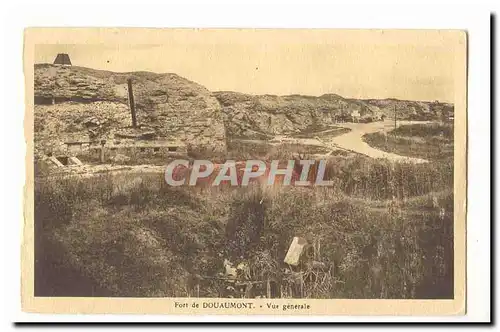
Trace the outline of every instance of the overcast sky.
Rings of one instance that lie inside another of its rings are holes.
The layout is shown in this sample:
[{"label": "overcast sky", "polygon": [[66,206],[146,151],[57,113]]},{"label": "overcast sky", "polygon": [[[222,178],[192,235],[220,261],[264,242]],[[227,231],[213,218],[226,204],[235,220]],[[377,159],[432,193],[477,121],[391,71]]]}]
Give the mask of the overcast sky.
[{"label": "overcast sky", "polygon": [[290,31],[242,30],[210,31],[188,30],[175,30],[153,39],[149,38],[139,43],[138,35],[129,34],[105,43],[98,43],[98,39],[89,39],[89,44],[50,44],[38,45],[35,49],[35,63],[52,63],[58,53],[68,53],[74,65],[119,72],[138,71],[150,71],[160,73],[175,73],[205,86],[212,91],[227,90],[255,94],[275,94],[279,95],[296,94],[318,95],[332,93],[354,98],[393,98],[415,100],[436,100],[453,102],[454,92],[454,77],[457,51],[456,40],[445,33],[424,34],[415,32],[397,33],[360,31],[350,33],[304,30]]}]

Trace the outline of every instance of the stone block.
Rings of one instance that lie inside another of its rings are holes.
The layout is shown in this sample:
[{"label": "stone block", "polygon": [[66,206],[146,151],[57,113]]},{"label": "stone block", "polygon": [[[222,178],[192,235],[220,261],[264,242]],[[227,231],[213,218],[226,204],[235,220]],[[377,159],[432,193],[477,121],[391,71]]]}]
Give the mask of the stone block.
[{"label": "stone block", "polygon": [[58,167],[64,167],[64,165],[55,157],[53,156],[49,158],[49,161],[54,165]]},{"label": "stone block", "polygon": [[299,264],[300,258],[305,248],[308,243],[307,242],[304,238],[300,237],[294,237],[288,251],[284,260],[284,262],[290,265],[296,266]]},{"label": "stone block", "polygon": [[68,163],[71,165],[82,165],[82,162],[76,157],[69,157],[68,159]]}]

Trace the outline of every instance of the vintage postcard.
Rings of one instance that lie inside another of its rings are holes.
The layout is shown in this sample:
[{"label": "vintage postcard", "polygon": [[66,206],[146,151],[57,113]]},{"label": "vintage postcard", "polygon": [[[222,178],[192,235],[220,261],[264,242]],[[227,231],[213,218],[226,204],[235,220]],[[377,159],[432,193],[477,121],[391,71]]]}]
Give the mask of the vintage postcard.
[{"label": "vintage postcard", "polygon": [[466,149],[467,34],[460,30],[226,29],[32,28],[25,30],[24,66],[26,82],[25,134],[28,151],[22,255],[22,310],[41,313],[96,313],[282,315],[460,315],[465,313]]}]

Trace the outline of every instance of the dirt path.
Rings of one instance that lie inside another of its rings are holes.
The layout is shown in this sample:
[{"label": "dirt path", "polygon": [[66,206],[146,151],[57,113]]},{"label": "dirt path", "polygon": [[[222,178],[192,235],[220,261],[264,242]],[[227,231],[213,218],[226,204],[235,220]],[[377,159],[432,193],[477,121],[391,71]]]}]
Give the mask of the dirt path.
[{"label": "dirt path", "polygon": [[[372,147],[362,140],[363,135],[378,132],[389,131],[394,128],[394,122],[389,120],[383,122],[361,123],[348,123],[338,124],[341,126],[351,129],[351,131],[342,135],[337,136],[324,143],[329,146],[338,147],[368,156],[374,158],[386,158],[390,160],[418,163],[424,163],[429,161],[419,158],[408,157],[386,152]],[[422,123],[424,122],[400,121],[398,125],[417,123]]]}]

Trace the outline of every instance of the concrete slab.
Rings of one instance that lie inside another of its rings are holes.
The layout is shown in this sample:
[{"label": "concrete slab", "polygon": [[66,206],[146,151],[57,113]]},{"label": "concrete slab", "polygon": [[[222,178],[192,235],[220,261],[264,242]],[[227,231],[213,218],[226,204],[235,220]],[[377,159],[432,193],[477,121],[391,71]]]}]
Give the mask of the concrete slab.
[{"label": "concrete slab", "polygon": [[76,157],[69,157],[68,159],[68,163],[71,165],[83,165],[81,161]]},{"label": "concrete slab", "polygon": [[51,162],[54,165],[58,167],[64,167],[64,165],[54,156],[53,156],[48,159],[50,163]]},{"label": "concrete slab", "polygon": [[299,264],[300,258],[303,252],[305,247],[307,244],[307,240],[301,237],[294,237],[284,260],[284,262],[290,265],[296,266]]}]

